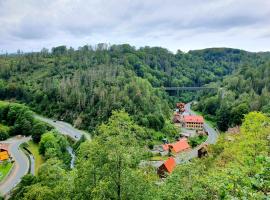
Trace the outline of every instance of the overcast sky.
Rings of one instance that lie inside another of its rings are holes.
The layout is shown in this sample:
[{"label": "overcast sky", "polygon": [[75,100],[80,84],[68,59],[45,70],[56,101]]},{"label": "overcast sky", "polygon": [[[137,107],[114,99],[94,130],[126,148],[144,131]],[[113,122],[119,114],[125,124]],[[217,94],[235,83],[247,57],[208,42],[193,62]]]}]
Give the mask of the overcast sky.
[{"label": "overcast sky", "polygon": [[64,45],[71,46],[75,48],[88,44],[106,43],[115,44],[128,43],[137,47],[144,46],[161,46],[175,52],[178,49],[185,51],[210,47],[230,47],[243,49],[251,51],[270,51],[270,0],[87,0],[0,0],[0,52],[16,52],[18,48],[25,52],[30,51],[37,51],[44,47],[49,48],[59,45]]}]

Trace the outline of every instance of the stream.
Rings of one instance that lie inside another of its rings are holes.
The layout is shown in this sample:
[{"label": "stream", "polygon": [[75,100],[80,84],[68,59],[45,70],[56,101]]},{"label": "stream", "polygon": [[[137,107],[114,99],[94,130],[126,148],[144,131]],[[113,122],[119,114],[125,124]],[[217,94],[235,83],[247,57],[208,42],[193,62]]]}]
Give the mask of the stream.
[{"label": "stream", "polygon": [[71,160],[70,167],[71,169],[74,168],[75,159],[76,157],[74,152],[71,146],[69,146],[68,145],[67,150],[71,156]]}]

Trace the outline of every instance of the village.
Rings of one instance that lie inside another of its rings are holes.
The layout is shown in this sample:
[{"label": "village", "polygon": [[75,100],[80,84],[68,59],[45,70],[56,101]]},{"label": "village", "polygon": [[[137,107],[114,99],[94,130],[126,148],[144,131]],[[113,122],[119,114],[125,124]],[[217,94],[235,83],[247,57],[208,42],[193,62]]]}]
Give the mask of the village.
[{"label": "village", "polygon": [[[160,178],[165,178],[168,174],[172,173],[175,168],[177,164],[181,164],[195,157],[204,157],[207,153],[207,144],[205,141],[208,136],[208,132],[206,131],[205,126],[204,118],[198,115],[192,114],[186,109],[186,103],[177,103],[171,119],[173,124],[179,132],[178,136],[170,141],[169,141],[165,137],[162,141],[163,143],[159,145],[155,145],[151,151],[153,155],[158,155],[163,159],[159,161],[152,161],[151,165],[157,168],[157,173]],[[0,181],[4,179],[8,174],[12,167],[13,160],[9,151],[8,144],[0,143],[0,169],[4,169],[0,170]],[[192,143],[194,138],[200,138],[200,143]],[[8,171],[4,168],[10,168]]]},{"label": "village", "polygon": [[[203,117],[198,115],[192,114],[186,109],[186,103],[177,103],[173,114],[172,121],[174,125],[179,131],[179,135],[174,139],[176,140],[170,142],[166,139],[163,140],[163,144],[159,145],[155,145],[151,152],[157,155],[158,154],[163,157],[168,159],[164,161],[160,161],[156,162],[153,166],[157,167],[157,173],[160,178],[164,178],[174,170],[177,164],[183,163],[195,157],[204,157],[207,153],[206,145],[205,141],[208,137],[208,133],[204,127],[205,123]],[[199,138],[201,142],[193,144],[191,144],[193,138]]]}]

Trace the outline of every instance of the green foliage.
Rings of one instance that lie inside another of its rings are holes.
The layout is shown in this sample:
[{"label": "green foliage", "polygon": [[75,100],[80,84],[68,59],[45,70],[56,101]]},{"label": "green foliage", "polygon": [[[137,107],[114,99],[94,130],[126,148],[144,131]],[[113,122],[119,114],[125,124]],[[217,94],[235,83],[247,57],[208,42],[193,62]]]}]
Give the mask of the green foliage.
[{"label": "green foliage", "polygon": [[218,84],[218,87],[223,88],[219,90],[218,94],[207,94],[205,93],[201,96],[197,110],[201,111],[205,113],[216,117],[218,128],[222,131],[226,131],[229,127],[241,124],[245,114],[251,111],[257,110],[258,111],[262,111],[269,114],[270,79],[269,80],[270,72],[270,66],[269,62],[262,62],[262,64],[254,66],[252,63],[247,64],[240,67],[238,69],[234,74],[225,78],[223,82]]},{"label": "green foliage", "polygon": [[79,178],[75,182],[75,187],[79,190],[75,198],[76,199],[87,199],[91,198],[98,199],[102,198],[103,199],[146,199],[147,192],[151,185],[147,180],[146,177],[140,170],[136,169],[143,155],[143,151],[138,142],[137,138],[141,140],[142,135],[144,134],[143,129],[136,125],[127,114],[122,111],[118,112],[113,112],[113,113],[107,124],[102,124],[97,130],[99,133],[97,137],[91,142],[87,142],[81,145],[79,152],[79,157],[77,165]]},{"label": "green foliage", "polygon": [[[156,140],[176,135],[177,131],[168,120],[170,116],[169,102],[174,102],[161,87],[178,86],[202,86],[209,83],[221,88],[218,92],[204,92],[196,94],[200,97],[197,109],[207,114],[210,119],[215,115],[219,129],[225,131],[228,127],[241,124],[243,118],[249,111],[258,110],[268,112],[269,102],[269,54],[251,53],[235,49],[218,48],[195,51],[184,53],[179,51],[174,54],[165,49],[145,47],[138,49],[129,45],[112,45],[100,44],[95,47],[84,46],[76,50],[62,46],[53,48],[51,54],[44,48],[41,52],[16,55],[0,56],[0,99],[15,99],[25,103],[38,112],[71,122],[78,127],[92,131],[95,136],[93,141],[80,141],[75,145],[77,154],[76,166],[74,170],[68,171],[69,156],[66,150],[67,142],[65,138],[52,132],[43,134],[44,126],[36,122],[28,108],[17,104],[0,103],[0,122],[11,127],[11,134],[33,134],[33,138],[37,143],[40,139],[40,152],[47,160],[36,177],[26,176],[12,194],[12,199],[146,199],[265,199],[269,191],[269,142],[266,138],[269,133],[269,118],[259,113],[253,113],[246,115],[240,135],[230,135],[230,140],[223,136],[217,145],[209,146],[209,157],[179,166],[163,185],[156,186],[156,171],[148,168],[139,168],[138,164],[145,155],[144,149],[145,145],[153,146]],[[181,100],[193,99],[193,94],[183,93]],[[195,139],[193,145],[201,141]]]},{"label": "green foliage", "polygon": [[34,119],[32,111],[27,107],[21,104],[5,102],[0,101],[0,123],[1,123],[5,124],[3,125],[0,124],[0,134],[1,140],[5,140],[6,139],[11,135],[24,135],[28,136],[32,134],[34,142],[38,143],[42,134],[47,130],[49,129],[45,124]]},{"label": "green foliage", "polygon": [[50,159],[43,165],[42,165],[36,178],[29,174],[24,176],[21,182],[15,189],[12,193],[11,199],[24,199],[22,200],[29,199],[38,199],[40,200],[47,199],[51,200],[56,199],[66,200],[67,199],[71,199],[72,186],[72,182],[73,174],[65,171],[63,163],[56,159]]},{"label": "green foliage", "polygon": [[6,140],[9,136],[10,128],[7,126],[0,124],[0,139],[1,141]]},{"label": "green foliage", "polygon": [[161,131],[169,138],[174,138],[178,136],[179,136],[180,130],[180,128],[176,128],[172,123],[172,122],[167,120],[166,122],[165,120],[165,124],[162,130]]},{"label": "green foliage", "polygon": [[26,192],[26,187],[31,185],[32,184],[36,183],[36,177],[31,174],[26,174],[28,175],[23,176],[20,182],[15,188],[16,189],[12,190],[11,197],[10,199],[13,200],[22,199],[24,195],[24,192]]},{"label": "green foliage", "polygon": [[197,159],[188,164],[180,165],[166,181],[164,185],[161,189],[161,199],[267,199],[270,190],[269,173],[269,139],[268,141],[270,126],[270,119],[261,113],[253,112],[245,116],[245,119],[241,128],[241,133],[236,135],[225,135],[221,137],[217,144],[209,147],[209,156],[203,159]]},{"label": "green foliage", "polygon": [[[232,134],[222,135],[216,145],[208,146],[209,156],[202,159],[196,159],[183,165],[178,165],[172,174],[161,184],[156,185],[156,170],[152,171],[147,168],[138,168],[138,164],[142,157],[144,151],[139,144],[137,138],[140,132],[136,127],[137,126],[125,112],[122,111],[118,112],[114,112],[108,122],[99,126],[97,130],[100,133],[91,141],[82,142],[77,152],[78,157],[76,167],[73,171],[66,171],[63,163],[56,159],[49,159],[41,168],[36,178],[29,175],[25,176],[17,188],[13,191],[11,199],[43,199],[46,195],[46,199],[76,199],[74,200],[94,199],[195,199],[266,199],[270,189],[269,174],[269,166],[270,162],[269,153],[269,144],[270,118],[260,113],[253,112],[246,115],[239,134]],[[45,133],[43,137],[49,137]]]},{"label": "green foliage", "polygon": [[58,159],[63,161],[67,166],[69,166],[70,160],[70,156],[66,149],[68,145],[68,141],[67,140],[64,136],[59,134],[56,132],[50,131],[52,132],[48,132],[42,135],[39,145],[39,153],[45,157],[45,159],[58,158]]},{"label": "green foliage", "polygon": [[266,113],[266,114],[270,115],[270,103],[268,103],[268,104],[263,106],[262,108],[262,112]]},{"label": "green foliage", "polygon": [[5,160],[6,161],[2,161],[0,164],[0,181],[3,181],[5,179],[12,169],[13,165],[14,167],[13,163],[10,162]]},{"label": "green foliage", "polygon": [[193,148],[201,144],[206,141],[207,137],[208,136],[202,135],[198,135],[200,136],[190,137],[188,140],[188,142],[191,146]]},{"label": "green foliage", "polygon": [[40,139],[41,139],[41,135],[46,132],[47,129],[44,123],[40,122],[36,122],[33,127],[32,130],[32,138],[35,143],[39,143]]},{"label": "green foliage", "polygon": [[[154,186],[155,175],[145,174],[142,170],[137,167],[144,153],[144,149],[139,144],[137,138],[141,138],[143,134],[143,128],[137,126],[127,113],[121,111],[114,112],[107,123],[100,125],[97,129],[98,135],[91,141],[88,140],[82,143],[77,151],[77,159],[76,168],[72,171],[66,171],[66,167],[62,162],[55,158],[49,158],[41,167],[36,178],[27,182],[23,181],[12,194],[12,199],[41,199],[48,195],[47,199],[78,199],[76,200],[96,199],[155,199]],[[59,149],[59,142],[56,134],[50,132],[43,135],[40,142],[40,152],[46,155],[46,151],[50,149]]]},{"label": "green foliage", "polygon": [[[148,47],[137,49],[127,44],[109,46],[105,44],[100,44],[94,47],[85,45],[77,50],[64,46],[54,47],[50,53],[45,48],[41,52],[15,55],[0,56],[0,98],[5,99],[15,98],[28,104],[38,112],[74,123],[77,127],[91,131],[111,116],[111,110],[124,109],[141,125],[160,131],[164,127],[164,122],[169,116],[169,108],[166,100],[172,101],[162,89],[153,89],[153,87],[184,86],[201,86],[214,81],[220,81],[225,76],[231,74],[245,64],[258,65],[265,62],[269,57],[264,54],[255,54],[235,49],[223,48],[208,49],[184,53],[180,51],[174,54],[165,49],[157,47],[152,48]],[[214,114],[217,109],[215,97],[206,104],[210,114]],[[189,93],[185,93],[180,96],[182,100],[189,101],[193,95]],[[236,88],[233,80],[231,87]],[[261,85],[256,92],[260,93]]]}]

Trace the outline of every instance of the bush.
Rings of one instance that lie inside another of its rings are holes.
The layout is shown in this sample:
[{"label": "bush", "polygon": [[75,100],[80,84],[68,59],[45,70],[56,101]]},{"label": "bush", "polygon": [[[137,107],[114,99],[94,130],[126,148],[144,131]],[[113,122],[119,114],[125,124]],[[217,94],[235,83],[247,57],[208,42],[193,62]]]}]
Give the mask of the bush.
[{"label": "bush", "polygon": [[154,145],[153,142],[149,142],[148,145],[149,149],[153,149]]},{"label": "bush", "polygon": [[68,142],[66,138],[62,135],[61,135],[56,132],[50,131],[52,132],[48,132],[42,135],[39,145],[39,153],[44,156],[45,156],[46,161],[47,160],[51,158],[56,158],[56,157],[60,159],[67,165],[69,164],[70,160],[70,156],[68,152],[67,151]]},{"label": "bush", "polygon": [[161,130],[164,134],[170,138],[176,138],[174,137],[179,136],[180,128],[177,130],[177,129],[170,121],[166,121],[164,126],[162,130]]},{"label": "bush", "polygon": [[34,120],[33,112],[27,107],[23,105],[15,103],[9,103],[2,101],[0,101],[0,122],[8,126],[6,126],[0,125],[0,140],[4,140],[6,139],[11,135],[17,135],[19,134],[28,136],[32,134],[34,143],[35,141],[37,144],[40,140],[41,135],[48,130],[50,130],[50,127],[49,127],[43,123],[36,120]]},{"label": "bush", "polygon": [[188,139],[188,143],[190,144],[192,148],[197,146],[201,144],[205,141],[206,141],[207,137],[208,136],[202,135],[198,135],[200,136],[191,137]]},{"label": "bush", "polygon": [[9,127],[5,126],[0,124],[0,140],[6,140],[9,136],[9,131],[10,131]]},{"label": "bush", "polygon": [[147,116],[147,118],[149,123],[149,127],[154,129],[158,131],[162,129],[164,127],[165,121],[163,116],[161,115],[155,114],[151,114]]},{"label": "bush", "polygon": [[46,129],[46,125],[45,127],[44,123],[38,122],[36,122],[33,127],[32,130],[32,138],[35,143],[39,143],[42,134],[45,133]]}]

